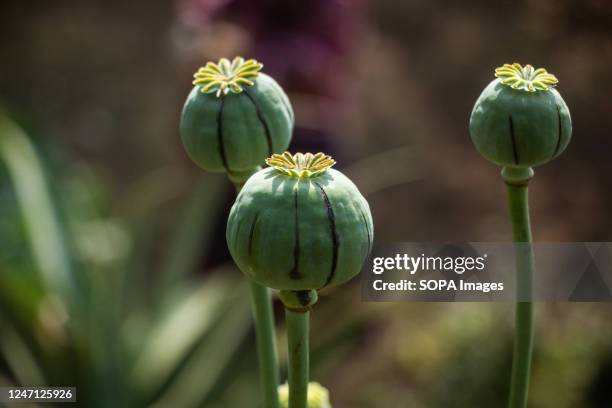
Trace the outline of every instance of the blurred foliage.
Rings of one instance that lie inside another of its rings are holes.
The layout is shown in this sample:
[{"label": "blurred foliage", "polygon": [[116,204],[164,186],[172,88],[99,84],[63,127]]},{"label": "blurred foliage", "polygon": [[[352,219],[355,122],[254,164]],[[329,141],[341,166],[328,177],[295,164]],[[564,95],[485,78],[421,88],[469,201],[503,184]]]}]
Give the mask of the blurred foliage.
[{"label": "blurred foliage", "polygon": [[[201,282],[182,276],[200,252],[193,249],[211,238],[204,227],[215,212],[211,209],[222,203],[222,199],[202,201],[202,197],[219,190],[222,184],[211,178],[202,180],[207,189],[196,185],[182,215],[187,221],[178,220],[174,240],[154,284],[150,284],[151,276],[137,268],[127,268],[133,255],[129,244],[132,233],[115,220],[103,217],[86,184],[73,185],[67,194],[57,195],[65,186],[52,186],[49,181],[63,178],[45,164],[25,133],[4,114],[0,112],[0,157],[5,165],[2,178],[3,206],[2,242],[11,243],[1,247],[0,263],[2,382],[6,385],[75,385],[78,389],[78,399],[83,406],[147,406],[155,401],[166,407],[169,399],[180,406],[199,406],[209,398],[238,351],[242,348],[250,326],[248,292],[239,274],[231,268],[220,270]],[[74,207],[79,202],[79,211],[60,211],[57,206]],[[201,211],[194,215],[194,205]],[[145,292],[152,297],[143,299]]]}]

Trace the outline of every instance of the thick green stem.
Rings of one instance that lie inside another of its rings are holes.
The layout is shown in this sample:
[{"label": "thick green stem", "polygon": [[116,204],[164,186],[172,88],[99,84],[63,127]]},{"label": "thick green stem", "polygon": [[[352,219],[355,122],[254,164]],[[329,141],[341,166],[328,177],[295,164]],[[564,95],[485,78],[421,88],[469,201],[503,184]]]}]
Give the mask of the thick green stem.
[{"label": "thick green stem", "polygon": [[[279,408],[278,390],[279,382],[279,374],[273,310],[270,290],[266,287],[259,284],[251,280],[250,287],[256,334],[261,388],[262,386],[264,402],[264,408]],[[249,171],[238,173],[229,173],[228,176],[236,188],[238,193],[242,186],[249,177],[261,168],[258,167]]]},{"label": "thick green stem", "polygon": [[279,408],[278,393],[279,375],[274,326],[274,321],[270,290],[267,288],[251,280],[250,285],[253,309],[256,331],[258,356],[260,371],[260,381],[264,396],[265,408]]},{"label": "thick green stem", "polygon": [[531,244],[532,240],[529,216],[527,180],[520,182],[507,180],[508,199],[514,242],[523,243],[516,246],[517,294],[515,336],[509,403],[509,408],[523,408],[527,406],[530,371],[532,355],[534,330],[533,315],[533,305],[531,301],[534,260],[533,248]]},{"label": "thick green stem", "polygon": [[261,169],[261,166],[258,166],[251,169],[243,171],[228,171],[227,174],[229,180],[235,187],[238,193],[246,181],[255,173]]},{"label": "thick green stem", "polygon": [[307,408],[308,387],[309,379],[309,323],[310,313],[309,309],[300,310],[296,309],[285,308],[288,343],[289,404],[289,408]]}]

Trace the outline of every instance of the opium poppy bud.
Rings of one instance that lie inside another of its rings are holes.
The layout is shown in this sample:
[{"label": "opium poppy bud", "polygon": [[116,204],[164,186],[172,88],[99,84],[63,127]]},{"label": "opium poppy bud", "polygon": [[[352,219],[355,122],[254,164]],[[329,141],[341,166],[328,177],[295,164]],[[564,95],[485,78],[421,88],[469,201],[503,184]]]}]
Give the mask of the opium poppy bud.
[{"label": "opium poppy bud", "polygon": [[[307,408],[332,408],[329,396],[329,391],[319,383],[315,382],[310,382],[308,385],[307,404]],[[284,384],[278,387],[279,399],[281,408],[289,408],[289,392],[290,392],[288,384]]]},{"label": "opium poppy bud", "polygon": [[227,242],[232,256],[242,271],[260,284],[283,291],[295,291],[296,298],[289,303],[297,305],[310,303],[305,298],[309,291],[343,283],[358,274],[369,251],[373,237],[372,219],[368,203],[353,183],[340,172],[330,168],[336,163],[331,157],[324,154],[298,153],[294,155],[286,152],[281,155],[276,154],[265,161],[271,166],[261,170],[249,178],[239,194],[230,214],[227,229]]},{"label": "opium poppy bud", "polygon": [[472,140],[478,152],[491,162],[512,169],[522,169],[543,164],[562,154],[571,139],[572,127],[569,109],[560,94],[553,88],[558,82],[557,78],[542,68],[535,69],[530,65],[521,66],[517,63],[504,65],[495,70],[496,78],[484,90],[476,102],[470,118],[470,131]]},{"label": "opium poppy bud", "polygon": [[203,169],[214,172],[240,173],[251,170],[262,164],[266,157],[285,150],[289,144],[294,124],[294,115],[288,98],[280,86],[270,77],[260,71],[263,65],[252,59],[246,60],[237,56],[233,61],[223,58],[217,63],[209,62],[194,74],[194,86],[185,103],[182,111],[180,129],[182,140],[189,157]]}]

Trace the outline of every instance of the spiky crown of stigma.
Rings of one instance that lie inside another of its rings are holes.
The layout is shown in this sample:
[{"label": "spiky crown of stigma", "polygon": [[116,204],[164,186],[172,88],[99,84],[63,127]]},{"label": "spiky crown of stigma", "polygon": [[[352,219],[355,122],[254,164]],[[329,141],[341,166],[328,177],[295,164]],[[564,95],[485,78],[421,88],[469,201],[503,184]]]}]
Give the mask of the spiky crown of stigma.
[{"label": "spiky crown of stigma", "polygon": [[294,177],[302,177],[307,178],[312,177],[316,177],[324,173],[336,163],[331,156],[325,154],[320,152],[315,154],[309,153],[297,153],[293,155],[287,151],[281,154],[275,154],[266,160],[267,164],[282,173]]},{"label": "spiky crown of stigma", "polygon": [[511,87],[511,88],[528,92],[545,91],[553,87],[558,83],[558,79],[552,74],[548,73],[546,69],[542,68],[535,69],[534,67],[528,64],[523,67],[520,63],[504,64],[504,65],[495,69],[495,77],[500,78],[502,83]]},{"label": "spiky crown of stigma", "polygon": [[201,92],[206,93],[216,93],[217,98],[230,92],[238,94],[243,91],[245,87],[254,85],[254,79],[258,76],[263,65],[254,59],[250,59],[246,60],[241,57],[235,57],[231,62],[226,58],[221,58],[218,63],[208,62],[205,66],[200,68],[194,75],[193,85],[201,85]]}]

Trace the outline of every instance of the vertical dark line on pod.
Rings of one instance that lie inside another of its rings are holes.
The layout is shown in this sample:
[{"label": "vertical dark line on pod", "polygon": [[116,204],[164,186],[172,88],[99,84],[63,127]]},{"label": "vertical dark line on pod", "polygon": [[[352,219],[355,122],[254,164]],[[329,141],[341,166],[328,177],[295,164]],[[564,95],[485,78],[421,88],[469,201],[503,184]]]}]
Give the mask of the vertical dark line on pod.
[{"label": "vertical dark line on pod", "polygon": [[319,188],[323,197],[325,206],[326,206],[329,224],[330,224],[330,231],[332,243],[332,262],[331,269],[326,282],[323,287],[327,286],[333,280],[337,267],[338,255],[339,239],[336,227],[334,210],[331,205],[329,198],[324,189],[318,182],[313,183]]},{"label": "vertical dark line on pod", "polygon": [[252,257],[253,247],[253,242],[254,234],[257,222],[259,217],[259,213],[257,213],[254,218],[251,225],[249,234],[248,245],[248,255],[250,259]]},{"label": "vertical dark line on pod", "polygon": [[294,260],[292,269],[289,273],[289,277],[294,280],[298,280],[303,278],[303,275],[299,271],[300,242],[299,227],[299,214],[298,195],[299,181],[298,186],[294,191],[294,209],[295,213],[294,218],[295,223],[294,242],[294,250],[293,254]]},{"label": "vertical dark line on pod", "polygon": [[223,165],[228,171],[229,169],[225,149],[224,143],[223,130],[223,122],[222,122],[224,106],[225,97],[221,97],[221,102],[219,111],[217,117],[217,134],[219,147],[219,151]]},{"label": "vertical dark line on pod", "polygon": [[273,155],[273,149],[272,140],[268,124],[264,117],[262,112],[258,104],[254,98],[250,94],[245,88],[243,92],[249,99],[253,104],[256,110],[257,116],[263,127],[266,138],[268,149],[269,156]]},{"label": "vertical dark line on pod", "polygon": [[360,212],[366,231],[367,235],[368,251],[369,252],[371,248],[371,245],[370,232],[368,224],[367,219],[362,209]]},{"label": "vertical dark line on pod", "polygon": [[557,143],[554,151],[551,157],[553,157],[554,158],[557,154],[560,148],[561,143],[563,135],[562,126],[562,121],[560,113],[559,107],[557,104],[556,108],[557,112],[558,126],[558,134]]},{"label": "vertical dark line on pod", "polygon": [[513,152],[514,161],[518,166],[519,162],[519,157],[517,149],[515,137],[513,120],[511,115],[509,115],[509,127],[510,133]]}]

